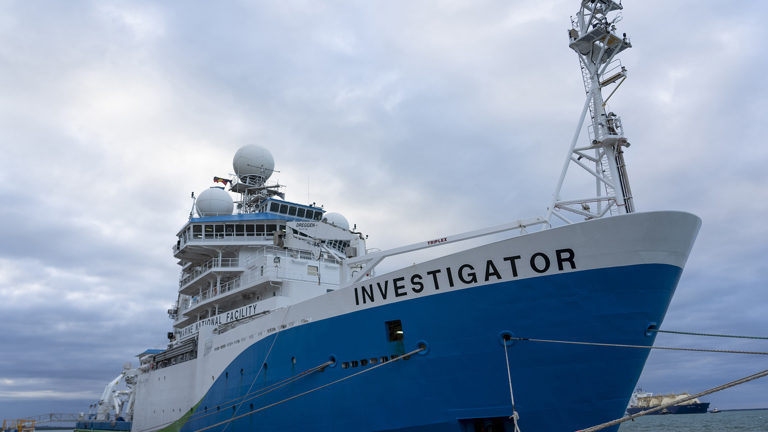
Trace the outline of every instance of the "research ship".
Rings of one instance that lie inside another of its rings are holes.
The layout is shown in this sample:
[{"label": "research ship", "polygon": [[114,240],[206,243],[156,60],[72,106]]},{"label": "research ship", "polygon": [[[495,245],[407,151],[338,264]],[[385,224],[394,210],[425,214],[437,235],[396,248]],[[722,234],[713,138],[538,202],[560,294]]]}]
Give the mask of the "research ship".
[{"label": "research ship", "polygon": [[[196,196],[189,219],[181,226],[171,252],[181,268],[176,304],[168,311],[173,323],[166,349],[141,352],[136,367],[128,362],[78,429],[143,432],[358,431],[565,431],[590,427],[622,416],[648,356],[648,349],[621,348],[610,345],[652,346],[701,225],[699,217],[679,211],[636,212],[623,153],[630,146],[620,119],[606,104],[628,76],[617,55],[632,46],[628,38],[615,30],[622,4],[608,0],[583,0],[567,34],[569,46],[577,53],[587,96],[551,201],[544,214],[462,234],[448,233],[390,250],[371,249],[365,234],[341,215],[319,206],[286,199],[284,188],[273,180],[275,157],[264,145],[246,145],[235,152],[231,177],[214,177],[214,186]],[[505,237],[389,272],[377,272],[377,266],[389,257],[502,233]],[[584,196],[560,197],[570,168],[591,176],[595,183]],[[578,144],[586,121],[588,141]]]},{"label": "research ship", "polygon": [[[644,391],[638,388],[631,396],[629,405],[626,410],[629,415],[633,415],[647,410],[690,397],[689,393],[685,392],[678,394],[655,395]],[[649,415],[672,414],[686,414],[707,413],[710,403],[706,402],[702,402],[697,398],[696,398],[674,405],[669,406],[659,411],[650,412]]]}]

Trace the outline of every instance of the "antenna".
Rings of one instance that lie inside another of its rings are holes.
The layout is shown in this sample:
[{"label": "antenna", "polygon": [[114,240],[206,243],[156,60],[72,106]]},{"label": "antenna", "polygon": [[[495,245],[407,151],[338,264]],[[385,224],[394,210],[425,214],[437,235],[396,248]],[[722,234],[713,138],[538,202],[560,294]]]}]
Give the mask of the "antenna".
[{"label": "antenna", "polygon": [[[632,46],[625,34],[621,37],[617,36],[615,24],[622,20],[619,12],[611,21],[607,14],[624,9],[621,3],[611,0],[582,1],[576,17],[571,19],[572,28],[568,30],[569,46],[578,54],[586,96],[584,106],[547,213],[547,223],[553,215],[568,224],[573,223],[562,214],[561,209],[587,219],[600,218],[609,214],[622,214],[634,212],[634,205],[622,149],[630,146],[623,129],[621,118],[606,108],[606,104],[627,77],[627,70],[615,56]],[[577,165],[595,178],[595,196],[561,200],[560,193],[571,162]],[[588,127],[589,141],[588,146],[576,147],[586,116],[589,111],[591,123]],[[615,85],[608,98],[603,99],[602,89]],[[589,203],[596,204],[594,210]]]},{"label": "antenna", "polygon": [[191,197],[193,201],[192,206],[189,217],[190,221],[194,216],[196,201],[195,195],[193,190],[193,192],[191,192]]}]

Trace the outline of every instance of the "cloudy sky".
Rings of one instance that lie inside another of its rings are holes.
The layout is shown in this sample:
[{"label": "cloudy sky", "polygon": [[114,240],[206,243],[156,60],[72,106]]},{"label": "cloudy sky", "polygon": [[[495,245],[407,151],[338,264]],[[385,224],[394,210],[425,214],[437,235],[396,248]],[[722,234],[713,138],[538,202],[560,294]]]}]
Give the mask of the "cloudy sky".
[{"label": "cloudy sky", "polygon": [[[383,249],[545,213],[583,103],[584,92],[575,54],[567,46],[566,29],[579,1],[455,0],[414,2],[326,1],[295,0],[210,2],[90,1],[4,1],[0,7],[0,418],[13,418],[53,412],[85,412],[123,365],[141,351],[162,344],[171,324],[165,312],[176,298],[178,270],[170,249],[191,208],[190,192],[209,188],[212,177],[230,175],[234,151],[249,142],[264,145],[272,151],[289,200],[317,203],[343,214],[369,237],[369,246]],[[716,0],[627,0],[619,31],[629,34],[634,47],[620,56],[631,76],[611,100],[611,109],[622,116],[632,147],[625,153],[638,211],[673,209],[693,212],[703,219],[702,230],[663,327],[670,330],[768,336],[768,146],[765,126],[768,113],[766,2],[745,0],[731,6]],[[700,391],[768,368],[765,356],[653,351],[639,384],[650,392]],[[720,408],[768,407],[767,378],[704,398]],[[768,351],[768,341],[660,335],[656,345]],[[594,187],[577,179],[569,187]]]}]

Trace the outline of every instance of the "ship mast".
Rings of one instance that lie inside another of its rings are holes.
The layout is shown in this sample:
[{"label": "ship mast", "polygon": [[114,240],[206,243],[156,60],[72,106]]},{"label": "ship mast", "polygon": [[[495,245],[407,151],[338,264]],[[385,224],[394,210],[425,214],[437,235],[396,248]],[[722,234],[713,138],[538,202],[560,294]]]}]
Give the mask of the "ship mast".
[{"label": "ship mast", "polygon": [[[624,8],[619,1],[607,0],[582,0],[579,12],[571,20],[572,28],[568,30],[569,46],[578,54],[586,95],[586,100],[546,217],[549,223],[553,215],[569,224],[573,222],[565,216],[566,212],[589,219],[600,218],[610,214],[634,213],[634,205],[623,155],[623,148],[630,145],[625,136],[620,117],[606,108],[607,102],[627,77],[627,70],[616,57],[619,53],[632,46],[625,33],[621,36],[616,35],[616,25],[622,18],[620,11]],[[560,194],[568,169],[572,162],[595,178],[595,195],[573,199],[561,199]],[[577,147],[577,143],[588,112],[592,123],[588,127],[589,142],[587,146]],[[607,97],[603,97],[603,89],[611,90]]]}]

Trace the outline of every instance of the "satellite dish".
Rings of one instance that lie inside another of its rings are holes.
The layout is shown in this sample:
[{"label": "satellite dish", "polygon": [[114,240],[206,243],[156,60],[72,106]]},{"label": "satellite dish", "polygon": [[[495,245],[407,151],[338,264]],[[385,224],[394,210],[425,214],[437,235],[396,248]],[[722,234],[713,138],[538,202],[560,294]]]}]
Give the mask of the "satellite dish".
[{"label": "satellite dish", "polygon": [[349,230],[349,224],[346,218],[342,215],[338,213],[330,212],[332,213],[327,213],[323,215],[322,221],[330,224],[344,229]]},{"label": "satellite dish", "polygon": [[232,197],[221,187],[211,187],[201,193],[197,199],[196,204],[197,210],[201,217],[205,217],[231,215],[234,208],[234,203]]},{"label": "satellite dish", "polygon": [[272,174],[275,168],[274,159],[270,151],[264,147],[254,144],[250,144],[240,148],[236,153],[233,160],[233,166],[235,173],[242,182],[251,185],[256,185],[263,184]]}]

